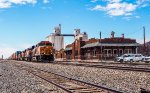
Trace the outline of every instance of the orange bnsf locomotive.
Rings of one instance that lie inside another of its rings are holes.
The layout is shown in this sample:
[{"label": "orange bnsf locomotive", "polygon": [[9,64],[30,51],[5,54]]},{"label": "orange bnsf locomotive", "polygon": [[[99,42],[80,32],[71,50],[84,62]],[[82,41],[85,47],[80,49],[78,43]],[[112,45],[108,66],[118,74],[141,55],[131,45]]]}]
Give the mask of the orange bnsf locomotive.
[{"label": "orange bnsf locomotive", "polygon": [[44,61],[45,60],[54,61],[54,56],[52,43],[51,43],[48,41],[40,41],[42,42],[38,43],[32,51],[32,60],[35,61]]},{"label": "orange bnsf locomotive", "polygon": [[24,50],[25,51],[18,51],[11,56],[10,59],[16,60],[29,61],[54,61],[54,50],[51,42],[47,41],[42,41],[37,44],[36,45]]}]

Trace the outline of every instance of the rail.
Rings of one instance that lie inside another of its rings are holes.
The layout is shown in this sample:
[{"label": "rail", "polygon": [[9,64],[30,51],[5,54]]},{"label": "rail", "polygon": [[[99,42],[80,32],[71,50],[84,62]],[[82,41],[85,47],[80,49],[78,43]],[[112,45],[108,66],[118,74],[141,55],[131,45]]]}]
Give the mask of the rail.
[{"label": "rail", "polygon": [[120,70],[133,71],[146,72],[150,72],[150,68],[146,68],[136,67],[122,66],[109,66],[105,65],[108,63],[104,64],[100,64],[102,65],[97,64],[93,65],[95,64],[90,64],[76,63],[78,64],[70,63],[66,63],[56,62],[51,63],[54,64],[59,64],[66,65],[79,66],[89,67],[98,68],[112,69]]},{"label": "rail", "polygon": [[20,67],[25,70],[34,75],[52,84],[60,88],[68,93],[84,93],[82,92],[86,93],[84,92],[93,93],[124,93],[116,90],[101,86],[93,84],[83,81],[67,77],[59,74],[53,73],[49,71],[40,69],[26,65],[18,64],[20,65],[15,65],[20,68]]}]

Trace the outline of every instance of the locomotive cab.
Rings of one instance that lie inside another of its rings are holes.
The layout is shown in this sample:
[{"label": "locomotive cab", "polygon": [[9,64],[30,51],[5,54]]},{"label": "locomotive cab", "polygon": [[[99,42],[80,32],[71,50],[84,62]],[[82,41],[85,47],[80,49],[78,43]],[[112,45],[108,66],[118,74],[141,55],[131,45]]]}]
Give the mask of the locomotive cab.
[{"label": "locomotive cab", "polygon": [[53,51],[53,47],[51,42],[47,41],[41,41],[41,42],[37,44],[35,48],[33,50],[33,60],[40,61],[48,60],[49,61],[54,61],[54,58],[53,54],[54,56]]}]

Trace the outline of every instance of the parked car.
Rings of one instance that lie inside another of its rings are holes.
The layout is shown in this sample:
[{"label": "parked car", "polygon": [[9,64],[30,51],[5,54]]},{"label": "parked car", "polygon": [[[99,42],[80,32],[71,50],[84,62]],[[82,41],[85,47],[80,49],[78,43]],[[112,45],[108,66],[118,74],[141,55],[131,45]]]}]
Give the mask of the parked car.
[{"label": "parked car", "polygon": [[150,56],[146,56],[148,57],[145,57],[143,61],[146,63],[149,63],[150,61]]},{"label": "parked car", "polygon": [[117,57],[116,56],[115,61],[120,62],[132,62],[143,61],[144,60],[144,56],[141,54],[124,54],[119,57]]}]

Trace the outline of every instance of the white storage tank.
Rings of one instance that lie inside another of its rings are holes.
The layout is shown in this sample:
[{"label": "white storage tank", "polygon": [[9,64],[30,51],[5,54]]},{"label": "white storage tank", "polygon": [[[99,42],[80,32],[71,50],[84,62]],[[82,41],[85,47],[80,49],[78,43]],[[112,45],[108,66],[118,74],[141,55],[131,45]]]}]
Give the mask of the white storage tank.
[{"label": "white storage tank", "polygon": [[54,49],[59,51],[60,49],[64,49],[64,37],[62,36],[49,35],[46,39],[48,41],[52,43],[54,47]]},{"label": "white storage tank", "polygon": [[64,49],[64,36],[61,36],[61,25],[58,26],[60,27],[55,27],[54,32],[54,33],[46,37],[46,40],[51,42],[53,45],[55,50],[59,51],[60,49]]}]

